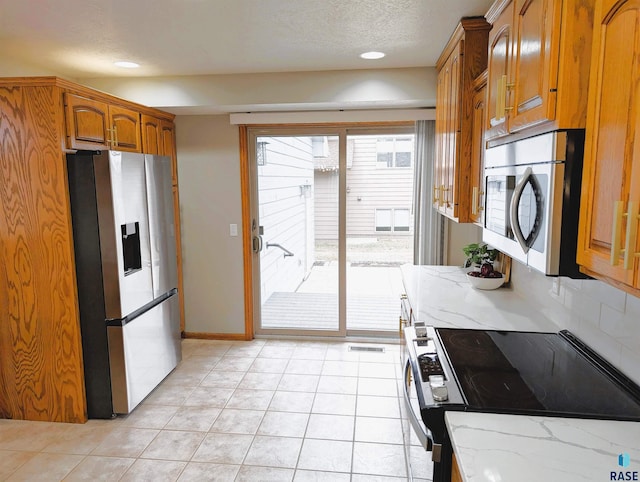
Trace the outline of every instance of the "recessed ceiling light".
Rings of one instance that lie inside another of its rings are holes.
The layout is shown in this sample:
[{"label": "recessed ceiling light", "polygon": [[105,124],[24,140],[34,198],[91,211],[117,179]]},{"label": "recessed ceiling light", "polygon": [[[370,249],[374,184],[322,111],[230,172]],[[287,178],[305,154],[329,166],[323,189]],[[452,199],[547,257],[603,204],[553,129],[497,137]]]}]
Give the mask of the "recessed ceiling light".
[{"label": "recessed ceiling light", "polygon": [[367,52],[360,54],[360,57],[364,59],[371,60],[381,59],[381,58],[385,57],[385,54],[381,52],[373,51],[369,51],[371,52]]},{"label": "recessed ceiling light", "polygon": [[113,64],[119,67],[126,68],[138,68],[140,65],[134,62],[126,61],[117,61]]}]

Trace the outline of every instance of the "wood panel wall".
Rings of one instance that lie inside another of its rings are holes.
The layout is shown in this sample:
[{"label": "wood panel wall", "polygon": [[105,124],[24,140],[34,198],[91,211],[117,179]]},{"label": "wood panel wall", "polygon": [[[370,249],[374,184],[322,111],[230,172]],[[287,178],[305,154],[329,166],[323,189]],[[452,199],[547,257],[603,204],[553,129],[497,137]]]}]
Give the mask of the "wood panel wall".
[{"label": "wood panel wall", "polygon": [[61,144],[64,139],[62,97],[58,87],[9,87],[0,85],[0,418],[71,422],[83,422],[87,420],[74,266],[65,159]]}]

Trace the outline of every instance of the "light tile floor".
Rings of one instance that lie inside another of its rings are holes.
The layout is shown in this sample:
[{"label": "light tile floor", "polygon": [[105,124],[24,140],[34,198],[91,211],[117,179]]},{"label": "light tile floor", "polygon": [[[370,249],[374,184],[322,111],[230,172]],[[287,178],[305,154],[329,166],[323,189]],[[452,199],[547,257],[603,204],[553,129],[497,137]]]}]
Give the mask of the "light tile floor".
[{"label": "light tile floor", "polygon": [[[110,420],[91,420],[85,424],[70,424],[0,420],[0,480],[5,481],[268,481],[398,481],[407,479],[404,453],[398,380],[400,369],[398,344],[374,344],[385,348],[384,353],[349,351],[349,345],[365,345],[361,343],[270,340],[259,339],[248,342],[183,340],[183,361],[151,395],[129,415]],[[410,450],[426,459],[418,446]],[[422,463],[427,475],[431,467]]]}]

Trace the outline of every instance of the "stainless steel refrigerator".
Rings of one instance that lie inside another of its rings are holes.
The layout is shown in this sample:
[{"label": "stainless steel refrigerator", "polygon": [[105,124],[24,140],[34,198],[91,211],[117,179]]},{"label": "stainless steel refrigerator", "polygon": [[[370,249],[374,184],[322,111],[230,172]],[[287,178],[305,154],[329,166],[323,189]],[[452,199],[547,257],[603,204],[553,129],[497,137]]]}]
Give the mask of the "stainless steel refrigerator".
[{"label": "stainless steel refrigerator", "polygon": [[88,414],[89,418],[110,418],[116,414],[128,414],[175,368],[181,358],[175,231],[171,177],[171,161],[169,157],[110,151],[94,152],[79,152],[67,155],[69,187],[71,205]]}]

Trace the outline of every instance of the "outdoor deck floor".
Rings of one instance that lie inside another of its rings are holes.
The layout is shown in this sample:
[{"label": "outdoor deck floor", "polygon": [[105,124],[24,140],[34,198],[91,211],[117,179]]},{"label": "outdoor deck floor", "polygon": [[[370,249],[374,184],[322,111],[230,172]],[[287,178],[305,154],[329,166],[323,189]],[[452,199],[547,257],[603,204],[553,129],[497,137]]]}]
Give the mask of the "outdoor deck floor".
[{"label": "outdoor deck floor", "polygon": [[[296,292],[274,292],[262,306],[262,327],[270,329],[305,330],[338,330],[338,298],[336,286],[337,272],[337,264],[332,262],[322,266],[314,266],[310,275],[301,285]],[[398,330],[399,296],[404,290],[399,266],[381,266],[377,265],[363,266],[360,262],[356,267],[349,265],[347,272],[347,330],[387,331],[394,334]]]}]

